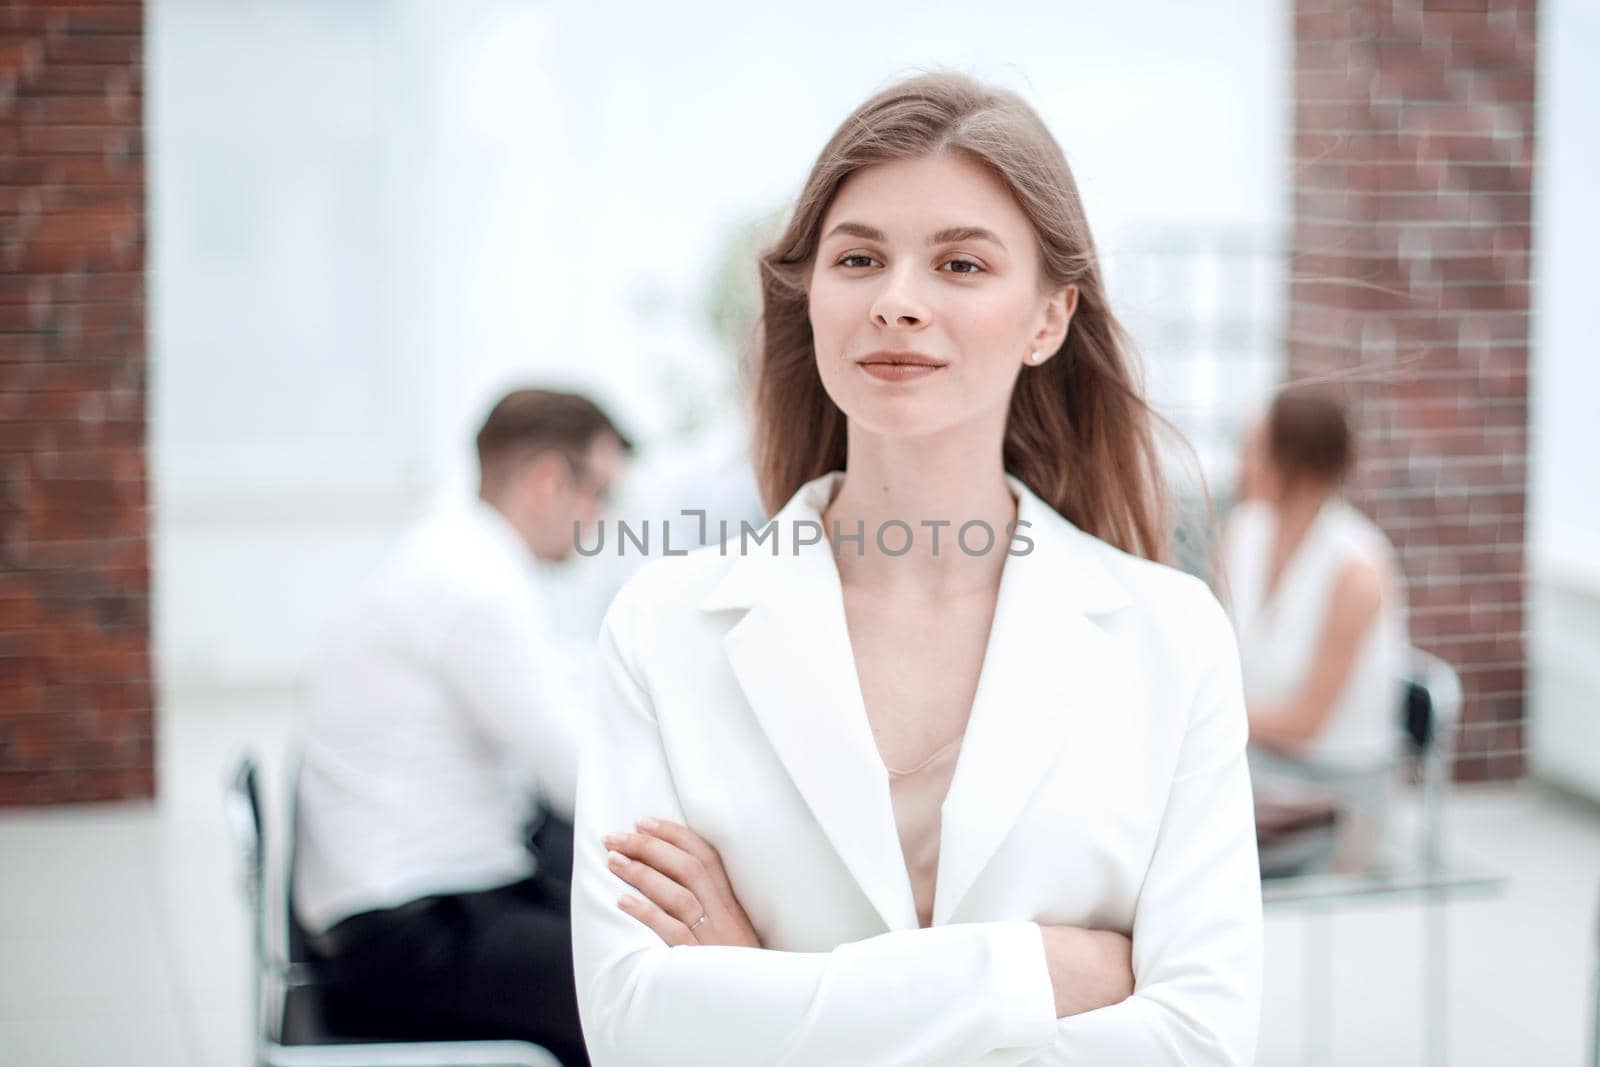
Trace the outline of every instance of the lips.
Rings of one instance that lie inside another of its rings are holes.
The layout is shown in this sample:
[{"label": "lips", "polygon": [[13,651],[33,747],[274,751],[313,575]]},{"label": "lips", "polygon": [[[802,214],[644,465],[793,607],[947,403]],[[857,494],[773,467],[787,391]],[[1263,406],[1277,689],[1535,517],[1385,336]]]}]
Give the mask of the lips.
[{"label": "lips", "polygon": [[919,353],[903,352],[875,352],[857,362],[863,372],[878,380],[886,382],[906,382],[932,375],[944,367],[944,363]]},{"label": "lips", "polygon": [[944,366],[946,362],[924,354],[907,350],[879,350],[863,357],[857,362],[863,366],[902,366],[928,368],[936,368]]}]

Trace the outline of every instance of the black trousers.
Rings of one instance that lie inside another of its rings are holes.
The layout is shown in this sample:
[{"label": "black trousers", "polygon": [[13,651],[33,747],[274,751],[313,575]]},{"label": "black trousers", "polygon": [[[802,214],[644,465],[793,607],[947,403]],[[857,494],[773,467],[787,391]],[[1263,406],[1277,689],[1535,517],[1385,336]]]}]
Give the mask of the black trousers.
[{"label": "black trousers", "polygon": [[530,847],[540,858],[537,872],[524,881],[480,892],[427,897],[396,908],[362,913],[339,922],[316,946],[326,976],[326,1024],[340,1035],[406,1040],[523,1039],[544,1046],[567,1067],[588,1067],[577,1009],[569,914],[572,859],[572,827],[550,816],[532,838]]}]

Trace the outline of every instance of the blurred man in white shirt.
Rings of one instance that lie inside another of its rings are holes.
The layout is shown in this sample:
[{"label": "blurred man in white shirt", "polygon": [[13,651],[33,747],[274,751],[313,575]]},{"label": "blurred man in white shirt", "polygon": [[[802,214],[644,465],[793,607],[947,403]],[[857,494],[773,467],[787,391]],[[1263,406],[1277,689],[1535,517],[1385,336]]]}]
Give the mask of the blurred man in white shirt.
[{"label": "blurred man in white shirt", "polygon": [[571,817],[579,746],[589,699],[588,680],[547,630],[538,570],[572,557],[579,536],[589,543],[631,444],[597,406],[583,397],[543,390],[518,390],[495,404],[477,437],[481,492],[469,506],[434,515],[410,531],[333,626],[311,669],[294,881],[295,911],[327,966],[329,1023],[341,1032],[372,1038],[520,1038],[544,1045],[567,1065],[586,1063],[577,1014],[570,942]]}]

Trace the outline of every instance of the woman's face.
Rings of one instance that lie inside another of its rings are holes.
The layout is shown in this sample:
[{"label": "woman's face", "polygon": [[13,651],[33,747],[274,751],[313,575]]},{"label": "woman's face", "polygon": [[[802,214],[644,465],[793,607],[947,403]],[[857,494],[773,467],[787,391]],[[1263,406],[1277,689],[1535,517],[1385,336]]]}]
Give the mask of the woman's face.
[{"label": "woman's face", "polygon": [[1047,360],[1063,342],[1077,294],[1075,285],[1040,292],[1040,254],[1033,227],[1002,181],[985,167],[962,156],[935,156],[876,164],[852,173],[842,184],[822,222],[820,243],[807,288],[818,369],[824,389],[857,428],[895,436],[920,435],[992,419],[1003,429],[1013,384],[1034,350]]}]

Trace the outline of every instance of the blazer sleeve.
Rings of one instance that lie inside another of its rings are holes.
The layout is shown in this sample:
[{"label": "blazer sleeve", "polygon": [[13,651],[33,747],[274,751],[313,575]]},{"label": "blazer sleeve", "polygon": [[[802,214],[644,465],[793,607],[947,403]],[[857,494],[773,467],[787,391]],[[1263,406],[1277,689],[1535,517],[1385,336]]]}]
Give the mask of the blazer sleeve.
[{"label": "blazer sleeve", "polygon": [[619,897],[632,889],[606,867],[602,835],[631,828],[644,814],[684,821],[650,697],[630,662],[626,588],[607,611],[599,645],[606,685],[585,741],[579,774],[572,911],[575,972],[581,1020],[589,1052],[595,1067],[818,1065],[880,1067],[1022,1063],[1055,1036],[1054,999],[1039,926],[1029,921],[1005,921],[890,932],[819,953],[713,946],[666,946],[654,932],[616,907]]},{"label": "blazer sleeve", "polygon": [[1252,1064],[1258,1035],[1262,958],[1262,905],[1252,794],[1245,753],[1248,732],[1236,638],[1221,604],[1197,578],[1205,602],[1193,611],[1196,646],[1208,649],[1153,854],[1136,904],[1132,934],[1135,993],[1119,1004],[1058,1020],[1051,1048],[1025,1062],[1031,1067],[1073,1064],[1214,1067]]}]

